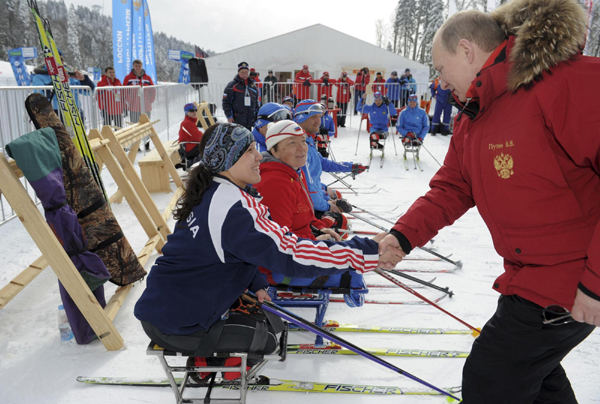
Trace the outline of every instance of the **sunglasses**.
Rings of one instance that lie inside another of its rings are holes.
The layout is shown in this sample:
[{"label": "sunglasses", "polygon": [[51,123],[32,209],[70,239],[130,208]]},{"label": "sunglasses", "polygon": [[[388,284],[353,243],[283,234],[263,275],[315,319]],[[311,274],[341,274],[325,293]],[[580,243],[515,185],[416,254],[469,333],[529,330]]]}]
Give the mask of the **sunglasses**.
[{"label": "sunglasses", "polygon": [[189,112],[197,112],[197,109],[191,109],[189,110],[187,111]]},{"label": "sunglasses", "polygon": [[315,104],[310,105],[307,110],[299,112],[296,112],[296,115],[305,114],[309,114],[313,112],[317,112],[322,113],[324,110],[323,106],[319,103],[315,103]]},{"label": "sunglasses", "polygon": [[558,305],[551,305],[544,308],[542,312],[543,320],[542,324],[547,325],[561,325],[573,322],[574,321],[571,315],[570,311],[563,307]]},{"label": "sunglasses", "polygon": [[[283,108],[283,109],[278,110],[268,115],[259,115],[258,114],[257,119],[262,119],[271,122],[277,122],[283,120],[293,120],[292,114],[291,113],[287,108]],[[292,102],[292,100],[288,100],[286,101]]]}]

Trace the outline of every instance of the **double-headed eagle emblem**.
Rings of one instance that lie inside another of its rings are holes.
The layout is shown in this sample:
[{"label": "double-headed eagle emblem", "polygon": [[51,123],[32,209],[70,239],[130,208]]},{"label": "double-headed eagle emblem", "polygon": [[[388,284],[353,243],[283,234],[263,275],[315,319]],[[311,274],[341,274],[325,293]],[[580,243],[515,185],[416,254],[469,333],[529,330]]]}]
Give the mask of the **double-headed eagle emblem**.
[{"label": "double-headed eagle emblem", "polygon": [[507,179],[511,177],[514,173],[513,169],[514,163],[512,156],[508,154],[501,153],[500,155],[495,157],[494,161],[494,165],[496,170],[499,177],[503,179]]}]

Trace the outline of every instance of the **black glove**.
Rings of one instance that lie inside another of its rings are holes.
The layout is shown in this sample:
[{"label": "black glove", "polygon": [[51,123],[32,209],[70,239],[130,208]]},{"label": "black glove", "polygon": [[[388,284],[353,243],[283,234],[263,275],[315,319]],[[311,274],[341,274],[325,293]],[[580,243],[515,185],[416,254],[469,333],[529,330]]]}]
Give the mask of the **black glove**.
[{"label": "black glove", "polygon": [[352,170],[351,172],[356,175],[362,173],[367,170],[368,167],[364,166],[360,163],[354,163],[352,166]]},{"label": "black glove", "polygon": [[306,79],[303,84],[305,86],[310,87],[311,85],[310,80],[308,79]]},{"label": "black glove", "polygon": [[329,79],[323,79],[323,83],[326,87],[327,86],[329,85],[328,80]]},{"label": "black glove", "polygon": [[352,206],[347,200],[343,199],[338,199],[336,200],[335,201],[335,205],[344,213],[350,213],[352,210]]},{"label": "black glove", "polygon": [[322,126],[319,130],[319,134],[324,135],[328,135],[328,131],[327,128],[323,127]]},{"label": "black glove", "polygon": [[384,104],[389,105],[389,100],[387,96],[383,96],[383,98],[382,99]]}]

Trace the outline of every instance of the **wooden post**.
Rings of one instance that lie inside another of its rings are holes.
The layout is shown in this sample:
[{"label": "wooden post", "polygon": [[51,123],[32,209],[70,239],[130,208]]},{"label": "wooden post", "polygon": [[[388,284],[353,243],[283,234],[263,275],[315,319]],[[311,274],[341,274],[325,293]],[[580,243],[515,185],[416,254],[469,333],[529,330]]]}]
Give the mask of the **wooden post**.
[{"label": "wooden post", "polygon": [[[206,130],[207,130],[209,126],[210,126],[216,123],[215,122],[210,111],[209,105],[206,101],[201,103],[194,103],[197,107],[198,111],[197,116],[197,121],[200,121],[201,125],[205,131]],[[208,120],[208,124],[205,118],[204,117],[203,112],[205,112]]]},{"label": "wooden post", "polygon": [[[104,126],[102,130],[102,137],[109,141],[110,150],[122,168],[122,170],[128,179],[135,192],[145,207],[159,232],[165,240],[171,232],[168,227],[166,222],[158,210],[148,191],[141,180],[128,156],[124,152],[119,141],[112,130],[109,126]],[[167,158],[170,165],[175,169],[171,161]],[[119,187],[123,193],[125,191]],[[180,182],[182,181],[177,174]]]},{"label": "wooden post", "polygon": [[[179,188],[183,186],[183,183],[174,165],[169,156],[168,156],[164,147],[154,128],[155,127],[151,127],[151,133],[150,137],[153,142],[167,169],[176,186]],[[145,114],[141,114],[139,121],[141,123],[145,123],[150,122],[149,117]]]},{"label": "wooden post", "polygon": [[4,155],[0,153],[0,188],[17,215],[38,247],[77,306],[107,350],[117,350],[123,347],[123,339],[112,322],[108,317],[70,259],[41,214],[12,170]]}]

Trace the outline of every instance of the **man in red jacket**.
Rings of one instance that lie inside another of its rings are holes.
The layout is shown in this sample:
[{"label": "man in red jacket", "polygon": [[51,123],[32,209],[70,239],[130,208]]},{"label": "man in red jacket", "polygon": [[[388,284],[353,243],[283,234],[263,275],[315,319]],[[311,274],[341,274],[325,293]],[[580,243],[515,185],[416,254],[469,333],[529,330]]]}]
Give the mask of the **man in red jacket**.
[{"label": "man in red jacket", "polygon": [[310,95],[310,89],[312,81],[312,77],[309,72],[307,65],[304,65],[301,71],[296,74],[294,83],[298,83],[294,87],[294,92],[296,96],[298,101],[311,98]]},{"label": "man in red jacket", "polygon": [[440,72],[442,88],[451,90],[460,113],[456,120],[455,130],[443,166],[431,180],[429,192],[415,202],[380,245],[382,267],[389,268],[413,248],[422,246],[442,228],[453,223],[475,204],[492,235],[496,251],[504,258],[504,272],[492,285],[501,295],[496,312],[483,328],[463,369],[463,404],[528,403],[578,403],[560,362],[569,352],[589,335],[600,322],[600,129],[597,116],[597,95],[600,91],[600,59],[581,56],[587,32],[585,12],[576,0],[514,0],[498,8],[491,15],[476,11],[459,12],[448,19],[435,35],[432,50],[433,65]]},{"label": "man in red jacket", "polygon": [[[105,89],[97,91],[98,95],[98,102],[103,118],[104,125],[112,125],[118,127],[122,127],[122,117],[123,107],[120,90],[116,89]],[[105,73],[97,84],[97,88],[104,87],[113,87],[122,86],[122,85],[119,79],[115,77],[115,71],[113,67],[105,67]]]},{"label": "man in red jacket", "polygon": [[337,107],[342,111],[338,114],[338,118],[337,125],[340,127],[345,127],[345,123],[347,114],[347,110],[348,104],[351,98],[351,87],[354,83],[348,76],[346,71],[343,71],[339,79],[336,84],[337,90],[336,97]]},{"label": "man in red jacket", "polygon": [[[148,118],[151,116],[152,104],[156,97],[156,89],[152,88],[147,89],[142,89],[144,98],[143,112],[142,110],[140,94],[138,91],[129,90],[127,97],[127,106],[132,124],[133,123],[137,123],[142,112],[147,114]],[[151,77],[145,73],[142,67],[143,65],[141,61],[136,59],[132,64],[133,67],[131,71],[124,79],[123,86],[138,86],[142,87],[155,85],[154,84]],[[145,142],[145,149],[149,151],[150,144],[147,139]]]},{"label": "man in red jacket", "polygon": [[332,96],[332,92],[333,86],[337,80],[333,79],[330,79],[329,72],[325,71],[322,76],[318,81],[318,99],[322,101],[323,95],[327,96],[324,98],[327,100]]},{"label": "man in red jacket", "polygon": [[179,142],[190,142],[185,144],[186,157],[188,166],[192,165],[195,161],[194,160],[199,154],[199,144],[202,138],[203,134],[197,127],[197,106],[193,103],[189,103],[184,106],[185,117],[180,126],[179,135]]},{"label": "man in red jacket", "polygon": [[355,84],[355,107],[354,116],[359,112],[357,106],[358,108],[358,101],[362,96],[365,92],[370,81],[370,72],[368,67],[363,67],[358,73],[356,77]]}]

